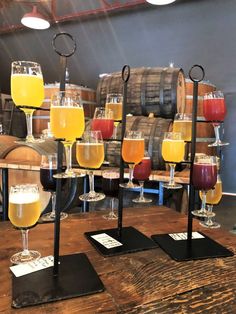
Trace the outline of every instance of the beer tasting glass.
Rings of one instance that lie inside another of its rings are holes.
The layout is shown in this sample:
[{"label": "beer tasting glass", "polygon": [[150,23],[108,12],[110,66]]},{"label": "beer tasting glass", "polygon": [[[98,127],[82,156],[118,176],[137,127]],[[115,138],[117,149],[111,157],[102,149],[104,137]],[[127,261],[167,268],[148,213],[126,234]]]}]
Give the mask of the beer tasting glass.
[{"label": "beer tasting glass", "polygon": [[[51,212],[44,214],[41,216],[41,220],[46,222],[55,221],[56,211],[55,213],[56,199],[56,178],[53,176],[56,174],[57,170],[57,154],[55,153],[56,154],[42,155],[41,159],[40,170],[40,181],[43,187],[44,191],[50,192],[51,194],[51,203],[52,208]],[[68,214],[64,212],[60,212],[60,220],[62,220],[68,217]],[[62,179],[62,184],[66,183],[66,179]]]},{"label": "beer tasting glass", "polygon": [[201,208],[192,211],[192,214],[199,217],[207,217],[207,215],[211,215],[214,216],[214,214],[212,213],[207,213],[206,206],[206,197],[207,191],[213,189],[217,181],[217,161],[215,156],[209,156],[205,155],[207,156],[195,156],[193,167],[192,182],[195,189],[201,191],[201,195],[202,201]]},{"label": "beer tasting glass", "polygon": [[140,187],[140,196],[132,200],[133,202],[138,203],[148,203],[152,202],[152,199],[146,198],[144,195],[144,181],[148,180],[151,173],[151,160],[149,156],[147,156],[142,159],[141,163],[135,165],[133,174],[134,178],[134,179],[138,180]]},{"label": "beer tasting glass", "polygon": [[103,218],[110,220],[112,220],[117,219],[117,215],[115,212],[115,201],[117,197],[118,199],[119,187],[119,171],[114,169],[110,170],[104,170],[102,174],[102,189],[105,194],[105,195],[110,197],[110,210],[108,214],[107,215],[103,215]]},{"label": "beer tasting glass", "polygon": [[133,177],[133,173],[135,165],[141,162],[144,156],[145,144],[143,135],[141,131],[126,131],[125,134],[122,145],[122,157],[124,161],[128,164],[129,168],[129,181],[126,183],[122,183],[120,186],[124,188],[137,188],[140,186],[132,182]]},{"label": "beer tasting glass", "polygon": [[44,99],[44,86],[43,77],[40,65],[37,63],[29,61],[13,61],[11,67],[11,95],[14,102],[16,106],[20,108],[25,114],[26,118],[27,132],[26,140],[23,142],[29,143],[38,142],[42,142],[42,139],[35,139],[33,135],[32,117],[35,110],[34,108],[38,108],[41,106]]},{"label": "beer tasting glass", "polygon": [[66,178],[80,176],[74,172],[72,168],[72,147],[77,138],[81,137],[84,131],[85,126],[84,117],[84,112],[80,97],[78,93],[67,91],[59,91],[53,95],[51,100],[50,119],[50,124],[52,132],[56,138],[61,139],[65,149],[66,163],[66,170],[64,173],[56,174],[55,177],[58,178]]},{"label": "beer tasting glass", "polygon": [[175,183],[174,178],[175,169],[176,163],[183,161],[185,153],[185,143],[180,132],[165,132],[164,134],[164,138],[162,144],[162,156],[165,162],[169,164],[170,170],[170,179],[168,183],[163,184],[163,188],[164,187],[168,189],[177,189],[182,188],[182,184]]},{"label": "beer tasting glass", "polygon": [[177,113],[174,118],[173,125],[173,132],[177,132],[181,133],[182,137],[182,140],[186,141],[184,142],[189,142],[191,141],[192,133],[192,114],[184,113]]},{"label": "beer tasting glass", "polygon": [[205,94],[204,96],[203,103],[203,114],[206,120],[207,121],[211,121],[214,128],[215,136],[215,142],[211,144],[207,145],[210,147],[215,146],[220,146],[229,145],[229,143],[222,142],[220,139],[219,131],[220,127],[220,123],[222,123],[223,122],[227,112],[226,107],[224,96],[224,94],[220,91],[213,91],[213,92]]},{"label": "beer tasting glass", "polygon": [[81,140],[77,141],[76,148],[76,157],[78,162],[80,166],[86,169],[89,177],[89,185],[90,191],[78,197],[80,200],[89,202],[93,201],[97,201],[101,200],[105,198],[105,194],[95,192],[94,187],[94,172],[93,174],[94,169],[100,168],[104,160],[104,148],[102,136],[100,131],[85,131],[83,135]]},{"label": "beer tasting glass", "polygon": [[[206,212],[207,217],[205,221],[200,222],[200,226],[201,225],[208,228],[219,228],[220,226],[221,225],[217,222],[212,220],[212,219],[215,215],[215,213],[212,213],[213,207],[213,205],[217,205],[220,201],[222,197],[222,183],[219,173],[217,176],[217,181],[213,189],[208,190],[206,194],[207,214]],[[200,197],[202,198],[201,191],[200,193]]]},{"label": "beer tasting glass", "polygon": [[39,259],[41,255],[38,251],[33,251],[28,249],[28,232],[30,227],[34,226],[37,222],[40,216],[41,211],[41,207],[39,199],[39,187],[35,184],[24,184],[20,185],[11,186],[9,196],[9,219],[13,225],[21,230],[22,236],[23,247],[23,251],[15,254],[9,260],[14,264],[19,264],[28,262]]},{"label": "beer tasting glass", "polygon": [[122,111],[123,103],[123,96],[122,94],[114,93],[109,93],[108,95],[107,93],[105,108],[110,109],[113,111],[114,126],[114,130],[113,139],[116,140],[117,138],[117,129],[120,122],[121,120],[122,122],[122,115],[123,109]]}]

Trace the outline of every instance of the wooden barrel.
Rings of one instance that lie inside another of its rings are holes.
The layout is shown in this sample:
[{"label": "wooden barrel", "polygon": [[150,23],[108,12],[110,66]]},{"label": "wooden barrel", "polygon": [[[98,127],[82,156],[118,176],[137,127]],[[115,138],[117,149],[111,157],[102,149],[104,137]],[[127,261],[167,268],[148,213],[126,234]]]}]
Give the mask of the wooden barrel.
[{"label": "wooden barrel", "polygon": [[[135,68],[131,69],[130,78],[128,82],[127,99],[127,113],[135,115],[142,115],[146,116],[152,113],[156,116],[164,118],[171,118],[173,119],[176,112],[183,112],[185,107],[185,82],[183,70],[179,68],[170,67],[166,68],[156,67],[144,67],[140,68]],[[108,74],[100,78],[97,87],[97,103],[101,106],[105,106],[106,95],[109,93],[122,93],[123,83],[121,76],[121,72],[113,72],[115,73]]]},{"label": "wooden barrel", "polygon": [[[84,108],[85,117],[89,117],[92,118],[93,116],[96,105],[96,91],[90,88],[85,87],[72,84],[66,84],[66,90],[76,92],[80,94],[82,103]],[[41,135],[43,130],[48,128],[48,123],[50,120],[50,111],[40,110],[36,110],[33,117],[33,132],[36,137]],[[44,86],[45,98],[41,108],[50,109],[51,96],[59,90],[59,82],[54,84],[47,84]]]},{"label": "wooden barrel", "polygon": [[[152,160],[152,169],[158,170],[165,169],[165,163],[162,157],[161,151],[164,132],[168,131],[172,123],[172,119],[165,119],[156,117],[136,116],[127,116],[126,126],[126,130],[135,130],[142,131],[144,135],[145,141],[145,148],[148,152]],[[120,152],[121,142],[113,142],[108,141],[105,146],[106,152],[106,158],[112,166],[119,166],[120,160]],[[119,123],[118,130],[118,137],[120,136],[121,132],[122,125]]]},{"label": "wooden barrel", "polygon": [[[57,148],[56,143],[52,140],[48,140],[42,143],[24,144],[17,144],[14,142],[16,138],[4,135],[0,135],[0,158],[10,162],[10,161],[14,161],[18,162],[22,161],[24,162],[26,161],[30,164],[33,160],[39,167],[41,160],[41,155],[46,154],[55,153]],[[40,198],[42,206],[42,210],[44,210],[49,201],[50,197],[50,193],[44,192],[42,186],[40,182],[40,178],[39,171],[33,171],[29,169],[31,168],[26,166],[24,170],[9,169],[9,186],[16,184],[27,183],[35,183],[39,185],[40,191]]]},{"label": "wooden barrel", "polygon": [[[205,122],[198,122],[196,126],[197,130],[197,135],[196,152],[199,153],[204,153],[210,155],[214,155],[215,153],[215,148],[211,148],[207,145],[215,140],[214,129],[211,123]],[[203,97],[205,93],[211,92],[215,90],[216,86],[212,84],[208,81],[203,81],[199,83],[198,88],[198,102],[197,113],[198,119],[202,119],[203,117]],[[186,83],[186,100],[185,113],[192,113],[193,97],[193,82],[189,79],[185,79]]]}]

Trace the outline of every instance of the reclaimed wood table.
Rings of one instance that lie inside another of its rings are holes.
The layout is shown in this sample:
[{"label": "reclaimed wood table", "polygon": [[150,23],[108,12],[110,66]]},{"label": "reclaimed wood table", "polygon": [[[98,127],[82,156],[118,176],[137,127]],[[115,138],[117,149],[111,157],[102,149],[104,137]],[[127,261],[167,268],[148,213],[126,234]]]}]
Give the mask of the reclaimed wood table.
[{"label": "reclaimed wood table", "polygon": [[[105,291],[97,294],[44,304],[21,309],[11,309],[11,290],[12,286],[9,260],[10,256],[21,249],[21,238],[19,230],[14,229],[9,222],[0,222],[0,312],[5,314],[20,313],[40,314],[47,313],[69,314],[78,313],[156,313],[160,314],[199,313],[227,313],[231,314],[236,313],[236,256],[224,258],[216,258],[184,262],[177,262],[173,260],[160,248],[123,255],[103,258],[84,237],[84,232],[116,227],[116,221],[107,221],[102,218],[104,212],[98,211],[96,212],[70,214],[68,219],[62,221],[61,228],[60,255],[64,255],[83,252],[87,255],[101,279],[105,287]],[[186,231],[187,217],[166,207],[159,206],[140,208],[130,208],[124,209],[124,226],[133,226],[146,235]],[[53,255],[53,237],[54,231],[53,224],[39,224],[34,228],[30,230],[29,239],[29,247],[40,251],[42,256]],[[205,229],[199,225],[198,220],[193,221],[193,231],[201,231],[235,253],[236,249],[236,237],[221,229],[211,230]]]}]

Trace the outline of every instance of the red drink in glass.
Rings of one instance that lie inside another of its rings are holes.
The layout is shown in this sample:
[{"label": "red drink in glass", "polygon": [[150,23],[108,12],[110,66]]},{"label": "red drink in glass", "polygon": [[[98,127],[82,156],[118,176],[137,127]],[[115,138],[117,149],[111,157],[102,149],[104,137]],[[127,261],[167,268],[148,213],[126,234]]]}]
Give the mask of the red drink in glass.
[{"label": "red drink in glass", "polygon": [[215,186],[217,179],[217,168],[216,164],[214,164],[194,163],[193,168],[193,184],[195,189],[200,190],[206,191],[211,189]]},{"label": "red drink in glass", "polygon": [[226,115],[226,107],[224,98],[210,98],[208,99],[204,99],[203,104],[203,114],[206,120],[208,121],[223,122]]},{"label": "red drink in glass", "polygon": [[144,181],[148,179],[151,173],[151,161],[150,157],[144,157],[141,162],[141,163],[135,165],[133,175],[134,179],[141,181]]},{"label": "red drink in glass", "polygon": [[91,127],[92,131],[101,131],[103,140],[104,139],[108,139],[111,138],[113,134],[114,124],[114,120],[112,119],[98,119],[94,118],[92,121]]}]

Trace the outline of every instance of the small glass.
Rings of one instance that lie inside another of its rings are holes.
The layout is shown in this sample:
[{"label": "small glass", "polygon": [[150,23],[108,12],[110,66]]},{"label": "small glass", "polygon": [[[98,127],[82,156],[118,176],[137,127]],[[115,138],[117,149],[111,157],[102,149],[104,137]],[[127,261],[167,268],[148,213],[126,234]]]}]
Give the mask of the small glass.
[{"label": "small glass", "polygon": [[9,260],[14,264],[19,264],[28,262],[40,259],[41,255],[38,251],[28,250],[28,236],[29,228],[33,227],[37,222],[40,216],[41,212],[41,207],[39,199],[39,187],[35,184],[24,184],[20,185],[11,186],[9,196],[9,219],[13,225],[21,230],[22,236],[23,247],[23,251],[15,254]]},{"label": "small glass", "polygon": [[117,138],[117,129],[120,122],[121,120],[122,122],[122,116],[123,108],[122,110],[123,104],[123,95],[118,93],[109,93],[108,95],[107,93],[105,108],[110,109],[111,109],[113,113],[114,125],[114,130],[113,139],[116,140]]},{"label": "small glass", "polygon": [[111,198],[110,201],[110,210],[108,214],[103,216],[103,218],[110,220],[113,220],[118,218],[116,213],[115,212],[115,201],[118,197],[119,189],[119,171],[118,171],[114,169],[112,170],[107,170],[103,171],[102,176],[102,189],[106,196],[108,196]]},{"label": "small glass", "polygon": [[95,192],[94,187],[94,172],[93,174],[94,169],[100,168],[104,160],[104,146],[102,138],[101,131],[85,131],[83,135],[81,140],[77,141],[76,148],[76,157],[78,162],[81,167],[88,169],[87,171],[89,178],[89,184],[90,190],[89,192],[79,196],[79,199],[83,201],[89,201],[87,202],[97,201],[101,200],[105,198],[105,194]]},{"label": "small glass", "polygon": [[165,132],[164,134],[164,138],[162,144],[162,156],[164,160],[164,161],[168,163],[170,168],[170,179],[168,183],[164,183],[163,186],[164,187],[168,189],[178,189],[182,188],[182,184],[175,183],[174,179],[174,175],[176,163],[183,161],[185,153],[185,143],[180,132]]}]

